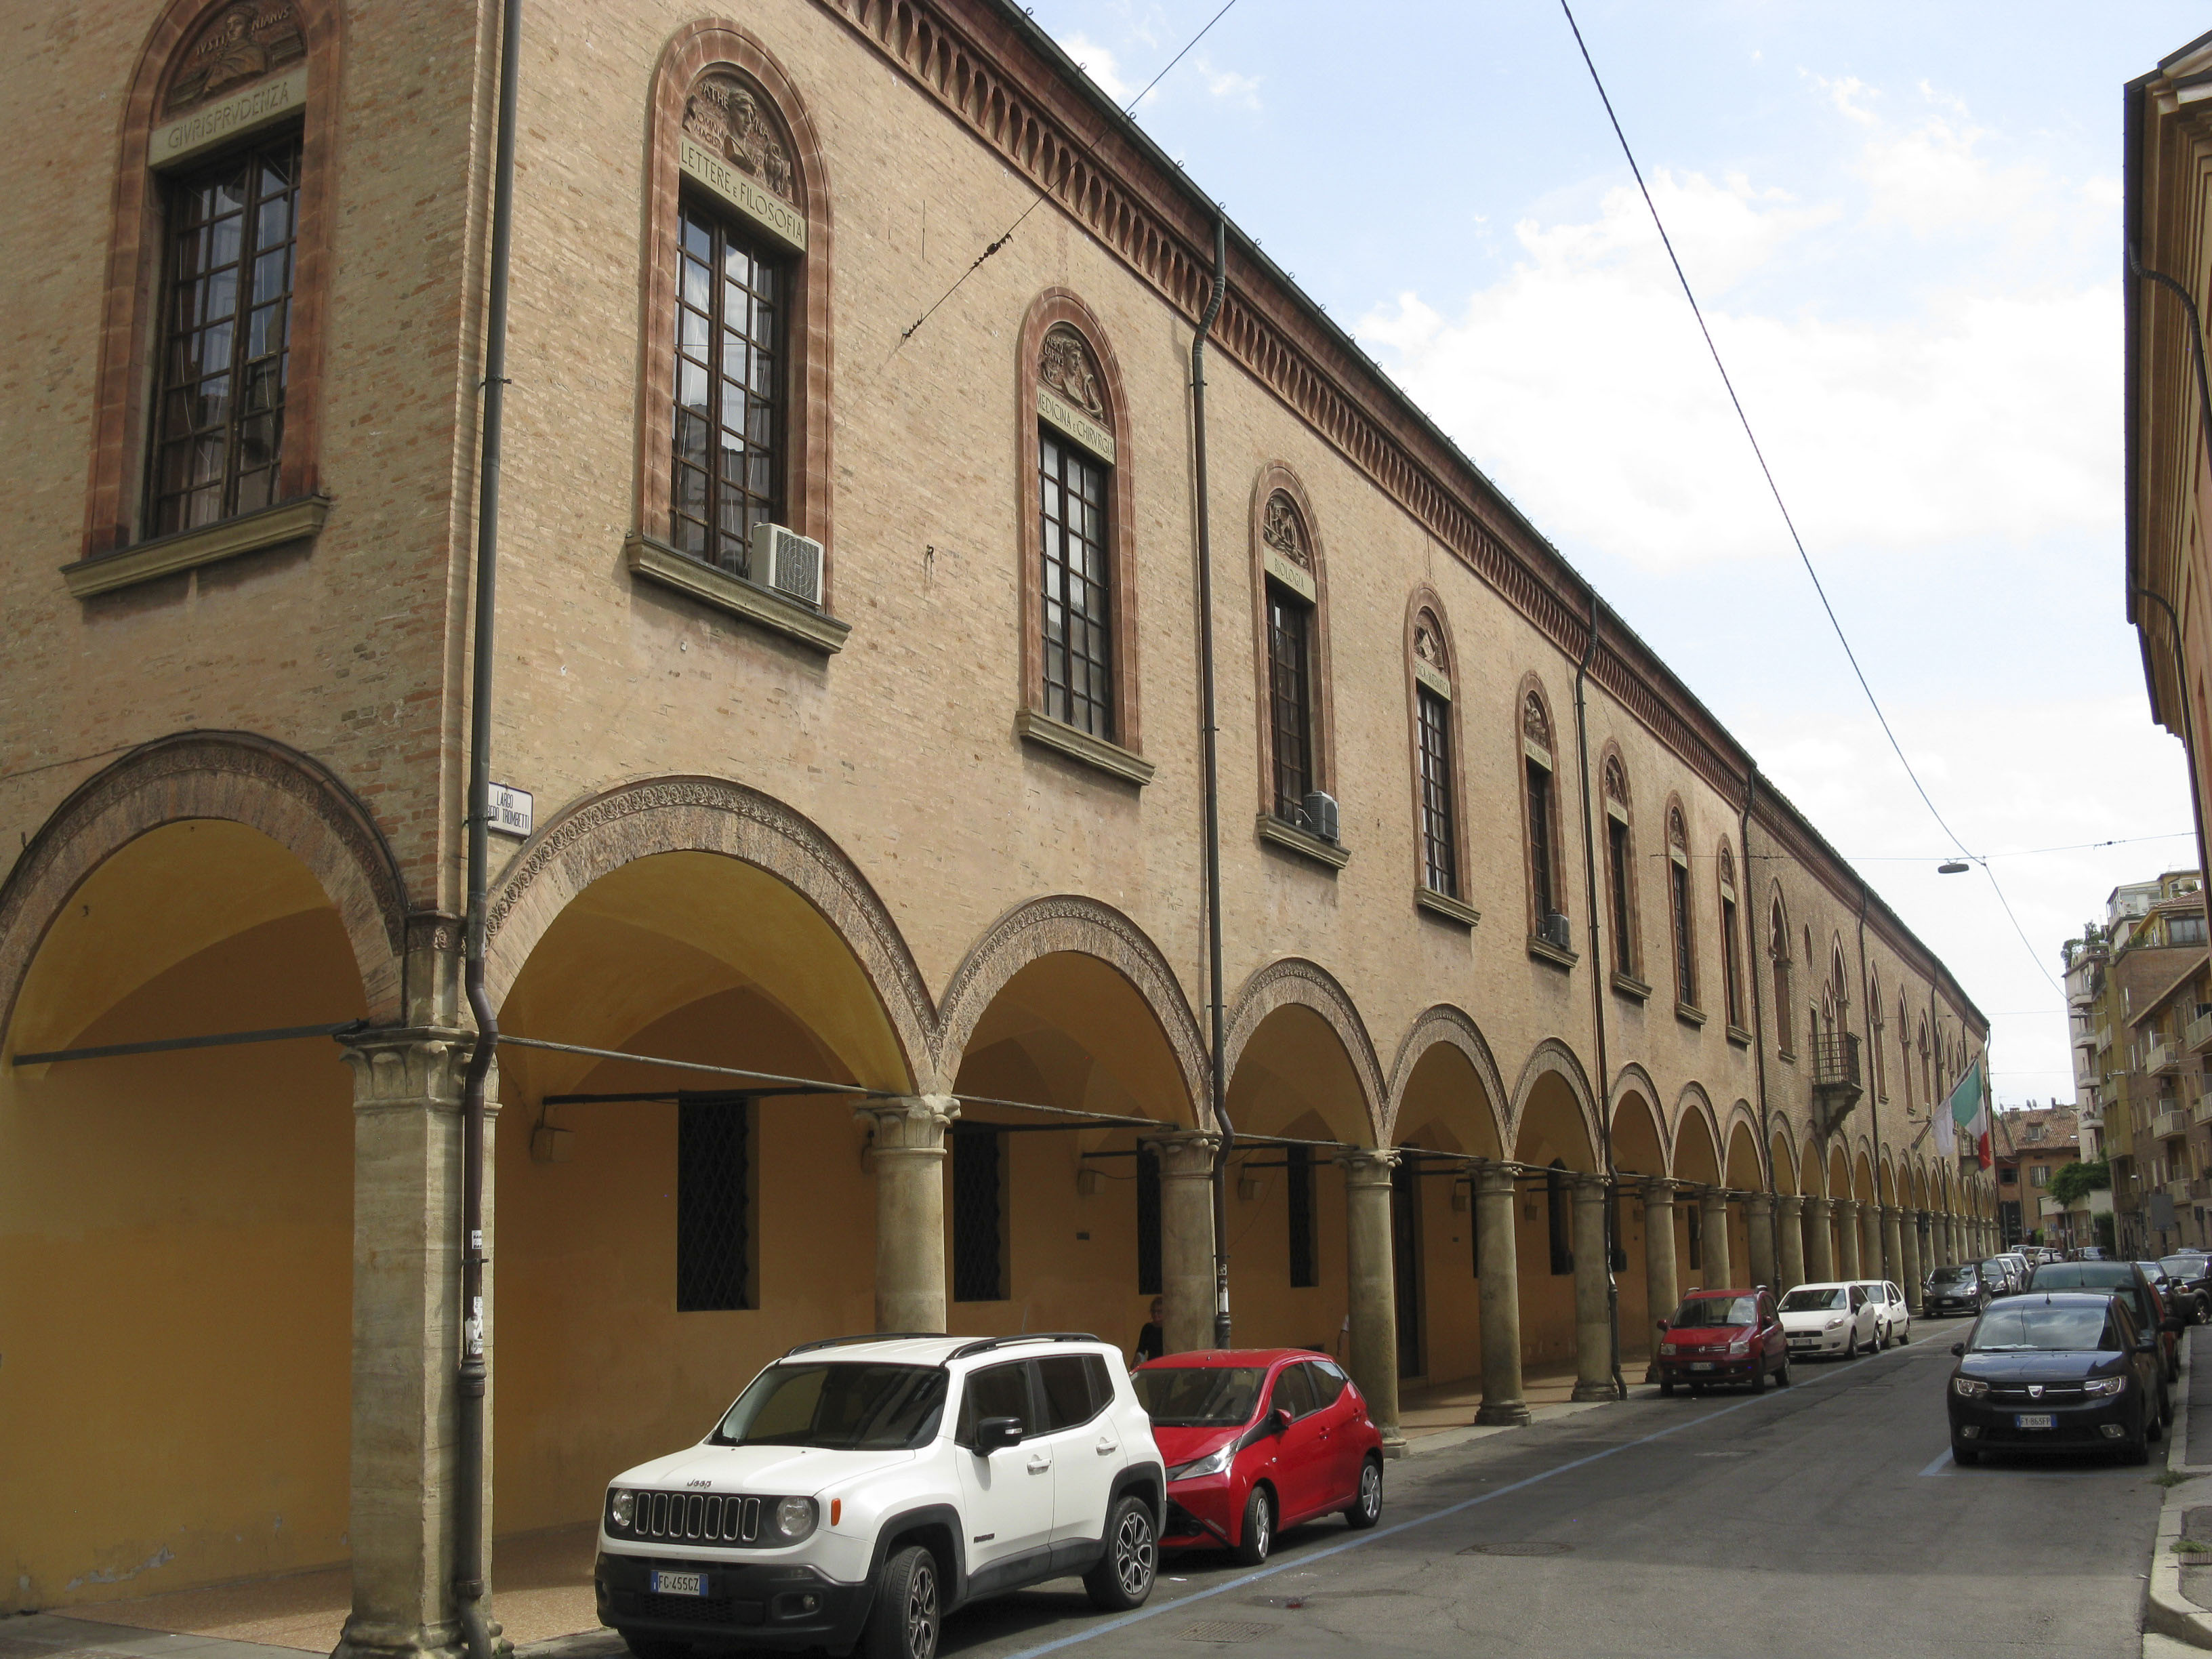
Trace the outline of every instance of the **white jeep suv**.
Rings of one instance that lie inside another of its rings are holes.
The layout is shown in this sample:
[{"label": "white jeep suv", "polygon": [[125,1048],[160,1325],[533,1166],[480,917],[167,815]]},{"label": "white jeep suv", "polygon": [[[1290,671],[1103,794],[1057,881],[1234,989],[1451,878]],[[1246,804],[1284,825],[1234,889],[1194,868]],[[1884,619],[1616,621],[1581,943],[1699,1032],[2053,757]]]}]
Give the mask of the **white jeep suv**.
[{"label": "white jeep suv", "polygon": [[1052,1578],[1080,1574],[1094,1604],[1117,1612],[1143,1604],[1151,1592],[1165,1497],[1164,1466],[1117,1352],[1088,1334],[1045,1334],[992,1339],[921,1335],[866,1336],[803,1345],[763,1370],[701,1443],[625,1471],[607,1489],[595,1570],[598,1613],[640,1659],[678,1659],[691,1644],[863,1651],[869,1659],[933,1659],[942,1615],[969,1602]]}]

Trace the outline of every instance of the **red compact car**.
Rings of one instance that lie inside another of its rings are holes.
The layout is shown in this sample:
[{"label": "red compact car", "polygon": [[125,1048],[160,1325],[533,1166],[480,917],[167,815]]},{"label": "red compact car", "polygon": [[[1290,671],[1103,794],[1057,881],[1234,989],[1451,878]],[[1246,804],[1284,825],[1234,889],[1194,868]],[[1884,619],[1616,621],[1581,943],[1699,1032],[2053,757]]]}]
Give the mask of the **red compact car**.
[{"label": "red compact car", "polygon": [[1167,1467],[1169,1507],[1160,1540],[1162,1547],[1228,1547],[1247,1565],[1266,1560],[1280,1530],[1329,1512],[1341,1512],[1354,1529],[1375,1526],[1382,1507],[1382,1439],[1359,1391],[1332,1358],[1310,1350],[1212,1350],[1164,1356],[1137,1369],[1131,1377]]},{"label": "red compact car", "polygon": [[1747,1383],[1753,1393],[1764,1391],[1770,1376],[1784,1387],[1790,1382],[1788,1345],[1771,1293],[1763,1288],[1696,1289],[1686,1295],[1670,1320],[1661,1321],[1656,1363],[1661,1394],[1671,1395],[1678,1383],[1698,1392],[1708,1383]]}]

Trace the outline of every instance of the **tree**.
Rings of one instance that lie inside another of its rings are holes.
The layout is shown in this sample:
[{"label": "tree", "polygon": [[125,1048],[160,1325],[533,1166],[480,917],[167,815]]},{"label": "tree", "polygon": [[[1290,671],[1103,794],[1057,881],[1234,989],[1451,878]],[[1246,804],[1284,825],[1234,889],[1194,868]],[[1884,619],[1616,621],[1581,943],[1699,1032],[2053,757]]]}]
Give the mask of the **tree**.
[{"label": "tree", "polygon": [[2108,1190],[2112,1183],[2108,1162],[2100,1160],[2093,1163],[2078,1162],[2063,1166],[2055,1171],[2049,1184],[2049,1194],[2069,1208],[2093,1191]]}]

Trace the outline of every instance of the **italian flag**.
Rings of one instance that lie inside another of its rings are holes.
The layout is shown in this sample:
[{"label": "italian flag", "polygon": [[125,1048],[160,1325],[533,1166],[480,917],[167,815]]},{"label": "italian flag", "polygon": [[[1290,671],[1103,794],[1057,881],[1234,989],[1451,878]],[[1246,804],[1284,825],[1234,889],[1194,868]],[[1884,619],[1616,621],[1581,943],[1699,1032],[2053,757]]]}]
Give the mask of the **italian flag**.
[{"label": "italian flag", "polygon": [[1980,1168],[1986,1170],[1991,1165],[1990,1122],[1980,1063],[1978,1060],[1960,1079],[1936,1124],[1938,1148],[1941,1152],[1969,1152],[1977,1158]]}]

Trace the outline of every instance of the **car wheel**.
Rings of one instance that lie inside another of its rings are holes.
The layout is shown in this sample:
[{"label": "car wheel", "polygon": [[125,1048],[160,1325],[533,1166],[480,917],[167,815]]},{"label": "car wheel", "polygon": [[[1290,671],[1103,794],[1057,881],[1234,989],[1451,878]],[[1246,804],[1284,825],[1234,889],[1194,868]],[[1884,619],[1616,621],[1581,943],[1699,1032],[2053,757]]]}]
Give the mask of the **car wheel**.
[{"label": "car wheel", "polygon": [[1791,1385],[1792,1378],[1790,1360],[1786,1352],[1775,1373],[1775,1380],[1778,1387],[1787,1388]]},{"label": "car wheel", "polygon": [[1954,1441],[1951,1453],[1954,1462],[1961,1467],[1973,1467],[1978,1461],[1980,1455],[1978,1449],[1970,1449]]},{"label": "car wheel", "polygon": [[2119,1454],[2119,1461],[2123,1465],[2139,1466],[2146,1464],[2149,1458],[2149,1424],[2147,1420],[2139,1426],[2134,1437],[2124,1444]]},{"label": "car wheel", "polygon": [[677,1640],[651,1638],[623,1632],[621,1638],[633,1659],[686,1659],[690,1651],[690,1644]]},{"label": "car wheel", "polygon": [[1255,1566],[1265,1562],[1272,1550],[1276,1517],[1273,1501],[1266,1486],[1255,1485],[1248,1498],[1235,1554],[1241,1565]]},{"label": "car wheel", "polygon": [[1140,1498],[1126,1494],[1112,1507],[1108,1518],[1105,1553],[1082,1580],[1094,1606],[1109,1612],[1128,1611],[1144,1604],[1152,1589],[1157,1561],[1157,1538],[1152,1510]]},{"label": "car wheel", "polygon": [[1908,1320],[1906,1326],[1896,1335],[1896,1340],[1899,1346],[1905,1346],[1909,1340],[1910,1323]]},{"label": "car wheel", "polygon": [[1856,1359],[1859,1352],[1855,1327],[1848,1335],[1846,1345],[1842,1355],[1843,1359],[1848,1360]]},{"label": "car wheel", "polygon": [[1381,1517],[1382,1498],[1382,1469],[1380,1457],[1370,1455],[1363,1464],[1358,1493],[1353,1504],[1343,1511],[1347,1523],[1352,1529],[1367,1529],[1376,1525]]},{"label": "car wheel", "polygon": [[1891,1339],[1889,1331],[1887,1326],[1879,1328],[1879,1343],[1875,1352],[1886,1352],[1889,1346]]},{"label": "car wheel", "polygon": [[886,1561],[879,1577],[864,1632],[862,1647],[866,1659],[933,1659],[938,1644],[940,1613],[938,1567],[934,1556],[923,1546],[911,1545],[896,1550]]},{"label": "car wheel", "polygon": [[1674,1391],[1674,1384],[1671,1378],[1662,1377],[1659,1383],[1659,1393],[1663,1397],[1671,1397]]},{"label": "car wheel", "polygon": [[1761,1364],[1753,1366],[1750,1380],[1750,1390],[1754,1395],[1765,1393],[1767,1385],[1768,1375],[1766,1368]]}]

